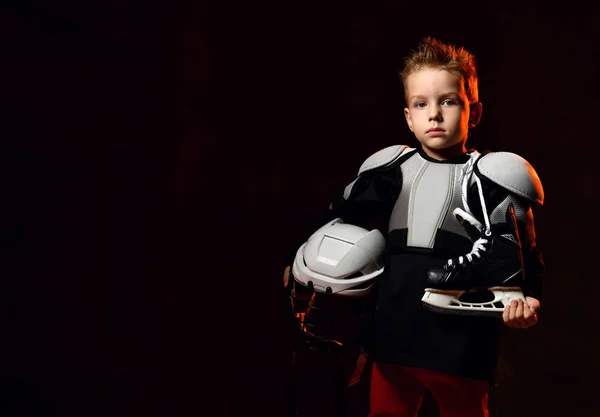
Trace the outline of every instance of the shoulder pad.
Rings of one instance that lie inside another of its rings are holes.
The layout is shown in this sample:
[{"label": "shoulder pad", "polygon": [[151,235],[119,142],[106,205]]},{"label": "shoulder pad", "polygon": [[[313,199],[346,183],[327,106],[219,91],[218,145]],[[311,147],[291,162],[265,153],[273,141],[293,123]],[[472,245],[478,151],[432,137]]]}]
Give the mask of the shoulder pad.
[{"label": "shoulder pad", "polygon": [[536,172],[527,160],[516,154],[508,152],[491,152],[479,158],[477,164],[478,171],[484,176],[493,182],[512,192],[533,202],[541,206],[544,204],[544,191],[540,180]]},{"label": "shoulder pad", "polygon": [[378,168],[389,164],[393,162],[397,159],[406,151],[413,149],[406,145],[393,145],[382,149],[373,154],[365,160],[359,169],[359,175],[366,171]]}]

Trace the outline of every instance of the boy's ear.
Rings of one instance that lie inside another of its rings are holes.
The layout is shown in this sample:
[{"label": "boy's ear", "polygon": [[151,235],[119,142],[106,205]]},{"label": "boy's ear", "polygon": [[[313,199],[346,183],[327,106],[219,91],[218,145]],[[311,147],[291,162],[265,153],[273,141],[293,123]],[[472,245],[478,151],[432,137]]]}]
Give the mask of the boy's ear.
[{"label": "boy's ear", "polygon": [[409,129],[413,132],[414,132],[413,125],[411,118],[410,113],[408,108],[404,108],[404,112],[405,118],[407,122]]},{"label": "boy's ear", "polygon": [[482,103],[480,102],[476,102],[471,104],[470,103],[469,125],[470,128],[473,128],[479,124],[482,114]]}]

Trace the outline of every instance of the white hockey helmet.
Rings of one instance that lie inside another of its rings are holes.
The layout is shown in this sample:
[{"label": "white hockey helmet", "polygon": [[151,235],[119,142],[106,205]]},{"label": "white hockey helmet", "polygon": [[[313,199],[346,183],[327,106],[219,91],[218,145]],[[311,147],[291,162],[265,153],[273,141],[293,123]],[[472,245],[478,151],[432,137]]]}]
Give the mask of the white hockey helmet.
[{"label": "white hockey helmet", "polygon": [[381,232],[376,229],[370,231],[358,226],[344,223],[342,219],[338,218],[329,222],[314,233],[298,250],[292,268],[292,274],[295,280],[305,286],[313,289],[317,292],[347,296],[366,296],[371,292],[379,275],[383,272],[384,267],[383,256],[386,244],[385,239]]}]

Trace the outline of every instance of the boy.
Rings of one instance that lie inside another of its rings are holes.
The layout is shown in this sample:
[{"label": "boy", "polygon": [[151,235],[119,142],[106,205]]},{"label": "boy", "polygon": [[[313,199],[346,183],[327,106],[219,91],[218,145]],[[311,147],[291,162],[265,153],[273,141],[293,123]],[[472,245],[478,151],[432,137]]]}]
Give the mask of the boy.
[{"label": "boy", "polygon": [[[508,327],[526,328],[536,324],[542,289],[543,260],[536,246],[532,207],[543,205],[543,189],[535,171],[527,161],[513,153],[499,152],[482,155],[466,148],[469,129],[477,126],[482,114],[482,105],[478,100],[478,81],[474,57],[469,51],[426,37],[405,61],[400,77],[404,86],[406,105],[404,113],[409,128],[421,145],[416,149],[402,145],[388,147],[374,154],[363,163],[356,178],[331,203],[328,218],[342,218],[345,222],[382,231],[387,241],[385,270],[378,282],[375,307],[365,348],[373,362],[370,395],[370,416],[416,417],[427,388],[438,404],[441,417],[488,417],[487,402],[490,383],[494,383],[501,322],[492,316],[496,313]],[[458,299],[445,305],[438,302],[449,294],[458,294],[475,287],[493,287],[501,294],[503,287],[518,285],[525,299],[516,298],[500,307],[491,300]],[[283,281],[286,286],[290,270],[286,268]]]}]

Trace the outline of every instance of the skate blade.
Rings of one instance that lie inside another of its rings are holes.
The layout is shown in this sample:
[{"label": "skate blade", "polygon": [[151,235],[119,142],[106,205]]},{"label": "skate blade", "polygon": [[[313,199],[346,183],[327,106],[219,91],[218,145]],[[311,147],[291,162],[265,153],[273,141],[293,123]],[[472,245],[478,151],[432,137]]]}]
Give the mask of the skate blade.
[{"label": "skate blade", "polygon": [[[461,290],[443,290],[428,288],[422,298],[422,302],[425,308],[438,313],[449,314],[480,316],[501,317],[505,306],[510,304],[513,299],[520,299],[525,301],[521,288],[493,287],[486,291],[480,292],[468,292]],[[484,296],[488,294],[488,299],[481,301],[474,301],[479,296]]]}]

